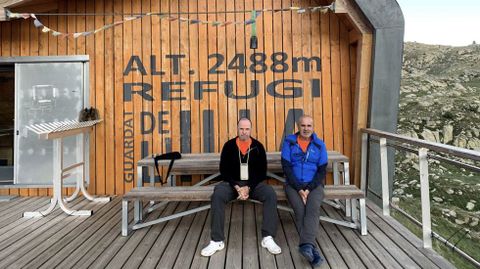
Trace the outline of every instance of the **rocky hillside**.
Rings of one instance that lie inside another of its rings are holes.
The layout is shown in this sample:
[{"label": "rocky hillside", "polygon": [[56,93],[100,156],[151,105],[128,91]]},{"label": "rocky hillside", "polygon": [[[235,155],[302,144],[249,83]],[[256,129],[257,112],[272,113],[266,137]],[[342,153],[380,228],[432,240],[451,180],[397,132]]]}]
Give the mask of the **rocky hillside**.
[{"label": "rocky hillside", "polygon": [[[399,108],[398,133],[413,137],[480,151],[480,45],[473,45],[462,47],[431,45],[416,43],[405,43]],[[480,261],[480,224],[480,173],[467,170],[435,160],[430,160],[430,182],[433,229],[446,238],[455,235],[449,240],[468,253]],[[414,154],[397,151],[393,196],[392,201],[420,220],[421,219],[418,156]],[[480,163],[476,163],[477,168]]]},{"label": "rocky hillside", "polygon": [[473,45],[465,47],[456,47],[420,44],[407,42],[404,49],[404,62],[402,77],[398,131],[399,133],[456,146],[480,151],[480,45]]}]

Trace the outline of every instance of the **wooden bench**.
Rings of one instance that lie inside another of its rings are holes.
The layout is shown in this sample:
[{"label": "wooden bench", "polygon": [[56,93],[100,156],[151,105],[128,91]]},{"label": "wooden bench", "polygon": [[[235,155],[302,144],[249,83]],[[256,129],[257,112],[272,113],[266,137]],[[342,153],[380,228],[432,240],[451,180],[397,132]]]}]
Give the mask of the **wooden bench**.
[{"label": "wooden bench", "polygon": [[[142,201],[162,201],[156,207],[163,206],[168,202],[177,201],[209,201],[214,189],[214,185],[203,185],[218,175],[219,153],[209,153],[205,154],[184,154],[181,159],[176,161],[172,169],[173,178],[171,180],[171,184],[175,183],[174,175],[214,174],[193,186],[171,186],[153,187],[154,166],[152,157],[145,158],[138,162],[139,185],[123,196],[122,205],[122,235],[127,236],[131,230],[135,230],[180,217],[209,209],[211,205],[206,205],[169,216],[146,222],[142,222],[144,215]],[[328,152],[329,156],[328,170],[333,171],[335,184],[325,186],[325,199],[337,199],[346,201],[345,206],[346,215],[351,221],[333,219],[322,215],[319,219],[351,228],[358,228],[362,235],[367,235],[365,203],[365,193],[354,185],[349,185],[348,157],[336,152]],[[285,180],[281,177],[276,175],[271,172],[281,172],[281,157],[279,152],[267,153],[269,176],[281,181]],[[150,186],[144,188],[142,177],[142,166],[148,166],[150,173]],[[273,187],[277,195],[278,201],[287,201],[282,185],[274,185]],[[128,226],[128,205],[130,201],[134,201],[134,223]],[[279,209],[293,212],[289,207],[278,205]],[[160,161],[160,165],[168,165],[169,161]],[[357,209],[357,201],[359,201],[360,213]],[[343,177],[343,183],[338,179]],[[260,203],[254,200],[248,200],[254,202]]]}]

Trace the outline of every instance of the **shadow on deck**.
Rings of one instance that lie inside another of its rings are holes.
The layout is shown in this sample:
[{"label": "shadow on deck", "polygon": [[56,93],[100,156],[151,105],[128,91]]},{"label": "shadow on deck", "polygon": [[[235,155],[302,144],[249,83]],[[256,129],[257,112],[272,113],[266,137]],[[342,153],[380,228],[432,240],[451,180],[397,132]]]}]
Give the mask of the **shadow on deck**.
[{"label": "shadow on deck", "polygon": [[[273,256],[260,246],[261,206],[247,202],[237,202],[227,206],[226,225],[227,247],[210,258],[200,257],[200,251],[209,241],[210,228],[209,221],[209,210],[136,231],[127,237],[121,237],[121,199],[117,197],[108,203],[92,203],[80,198],[71,203],[73,208],[90,209],[95,210],[91,217],[75,216],[68,216],[58,209],[48,216],[41,218],[26,219],[21,217],[23,212],[45,208],[49,202],[49,197],[35,197],[33,198],[17,198],[8,202],[0,202],[0,268],[142,268],[310,268],[309,264],[297,252],[298,238],[295,229],[292,214],[279,210],[280,221],[276,241],[282,248],[282,254]],[[455,268],[435,251],[423,249],[421,241],[393,218],[382,216],[380,209],[371,202],[367,202],[368,236],[361,236],[357,231],[323,222],[322,221],[317,239],[326,262],[319,268]],[[200,203],[188,203],[170,203],[165,207],[154,212],[151,216],[165,215],[191,207],[196,207]],[[322,214],[338,218],[342,212],[324,205]]]}]

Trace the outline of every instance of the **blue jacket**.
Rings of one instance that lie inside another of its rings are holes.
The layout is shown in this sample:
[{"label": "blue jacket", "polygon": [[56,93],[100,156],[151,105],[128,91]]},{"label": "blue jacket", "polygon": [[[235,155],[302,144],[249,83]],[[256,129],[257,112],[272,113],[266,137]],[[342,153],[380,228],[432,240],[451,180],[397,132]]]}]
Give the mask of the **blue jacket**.
[{"label": "blue jacket", "polygon": [[312,190],[320,185],[324,185],[324,180],[326,173],[326,167],[328,163],[328,157],[326,147],[323,141],[318,138],[314,132],[312,135],[312,139],[305,153],[301,149],[297,142],[298,133],[287,136],[285,139],[282,148],[282,166],[287,179],[287,183],[298,191],[302,189],[307,189]]}]

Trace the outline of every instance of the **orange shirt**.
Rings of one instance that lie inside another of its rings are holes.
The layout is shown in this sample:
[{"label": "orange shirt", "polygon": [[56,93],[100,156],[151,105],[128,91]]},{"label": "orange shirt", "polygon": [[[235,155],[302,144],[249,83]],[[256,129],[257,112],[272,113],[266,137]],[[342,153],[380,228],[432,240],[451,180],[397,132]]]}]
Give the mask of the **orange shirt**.
[{"label": "orange shirt", "polygon": [[241,141],[238,137],[236,140],[236,143],[242,154],[243,155],[247,154],[247,152],[252,142],[251,138],[250,138],[246,141]]},{"label": "orange shirt", "polygon": [[308,146],[310,142],[310,140],[305,140],[301,139],[298,135],[297,140],[297,142],[304,153],[307,151]]}]

